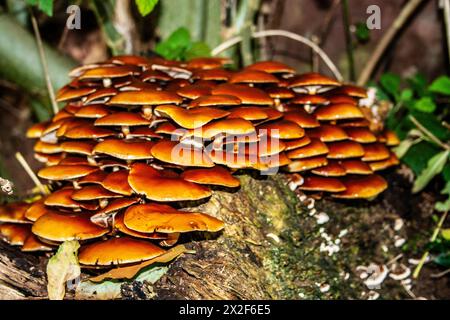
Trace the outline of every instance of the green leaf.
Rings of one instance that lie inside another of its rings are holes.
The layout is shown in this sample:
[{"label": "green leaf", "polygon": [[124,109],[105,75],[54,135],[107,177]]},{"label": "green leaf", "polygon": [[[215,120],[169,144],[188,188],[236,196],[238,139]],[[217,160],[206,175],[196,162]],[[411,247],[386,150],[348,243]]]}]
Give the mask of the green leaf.
[{"label": "green leaf", "polygon": [[445,181],[448,182],[450,181],[450,162],[446,164],[442,172],[442,175]]},{"label": "green leaf", "polygon": [[397,147],[396,146],[393,150],[398,158],[402,158],[408,151],[412,146],[420,142],[422,140],[418,139],[406,139],[402,141],[401,142]]},{"label": "green leaf", "polygon": [[416,176],[420,174],[425,168],[428,161],[441,150],[432,144],[426,141],[421,141],[411,147],[403,157],[402,161],[411,168]]},{"label": "green leaf", "polygon": [[450,253],[443,253],[439,255],[434,259],[434,262],[446,268],[449,268],[450,266]]},{"label": "green leaf", "polygon": [[450,95],[450,78],[447,76],[442,76],[435,79],[431,85],[430,84],[429,90],[432,92],[445,95]]},{"label": "green leaf", "polygon": [[408,83],[413,90],[417,95],[419,97],[421,97],[427,95],[427,81],[425,77],[421,74],[417,73],[412,77],[408,79],[407,80]]},{"label": "green leaf", "polygon": [[198,57],[207,57],[211,56],[211,49],[206,43],[202,42],[196,42],[192,44],[192,45],[185,53],[185,59],[189,60],[190,59]]},{"label": "green leaf", "polygon": [[359,22],[355,24],[356,29],[355,32],[355,33],[357,40],[361,42],[366,42],[370,40],[370,31],[368,28],[366,23],[362,22]]},{"label": "green leaf", "polygon": [[189,32],[185,27],[181,27],[177,29],[165,40],[156,45],[155,52],[167,59],[171,59],[182,60],[184,57],[184,53],[188,50],[191,45],[191,37]]},{"label": "green leaf", "polygon": [[417,178],[414,184],[412,191],[414,193],[418,192],[425,188],[430,181],[437,175],[442,172],[443,169],[448,160],[450,154],[450,150],[446,150],[439,153],[431,158],[428,162],[427,166],[421,173]]},{"label": "green leaf", "polygon": [[442,212],[445,212],[450,210],[450,199],[449,197],[446,201],[442,202],[436,202],[435,206],[435,210]]},{"label": "green leaf", "polygon": [[[450,140],[450,130],[443,126],[440,120],[434,114],[421,112],[414,109],[411,113],[423,126],[440,140],[442,141],[446,141]],[[414,125],[411,126],[415,127]]]},{"label": "green leaf", "polygon": [[403,90],[402,89],[400,96],[400,100],[403,101],[407,101],[412,99],[413,97],[413,90],[408,88]]},{"label": "green leaf", "polygon": [[135,0],[137,6],[139,11],[142,16],[145,16],[152,12],[154,8],[157,4],[159,0]]},{"label": "green leaf", "polygon": [[418,100],[414,102],[414,108],[422,112],[431,113],[435,111],[436,107],[436,105],[431,97],[423,97]]},{"label": "green leaf", "polygon": [[441,236],[446,240],[450,240],[450,229],[442,229],[441,232]]},{"label": "green leaf", "polygon": [[397,99],[399,93],[401,80],[399,76],[395,74],[391,73],[386,73],[381,76],[380,81],[381,84],[384,90],[390,94]]},{"label": "green leaf", "polygon": [[26,3],[29,5],[35,6],[37,5],[39,9],[45,13],[49,16],[52,16],[53,14],[53,0],[26,0]]}]

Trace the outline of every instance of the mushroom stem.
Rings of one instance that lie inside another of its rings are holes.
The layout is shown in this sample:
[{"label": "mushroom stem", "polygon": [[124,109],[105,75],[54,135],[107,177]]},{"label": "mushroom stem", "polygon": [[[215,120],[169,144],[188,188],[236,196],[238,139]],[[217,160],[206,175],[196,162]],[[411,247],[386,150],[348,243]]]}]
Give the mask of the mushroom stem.
[{"label": "mushroom stem", "polygon": [[48,193],[47,189],[44,186],[40,181],[29,165],[26,161],[23,156],[20,152],[16,152],[15,156],[18,161],[33,181],[37,187],[40,191],[42,195],[47,195]]},{"label": "mushroom stem", "polygon": [[130,134],[130,130],[129,126],[122,126],[121,128],[123,135],[124,133],[125,138],[128,138],[126,137]]},{"label": "mushroom stem", "polygon": [[105,208],[108,204],[108,199],[100,199],[99,201],[99,205],[101,209]]},{"label": "mushroom stem", "polygon": [[144,105],[146,106],[142,106],[143,117],[148,120],[150,120],[152,118],[153,112],[152,107],[148,105]]},{"label": "mushroom stem", "polygon": [[101,81],[103,82],[103,86],[106,88],[111,87],[112,83],[112,80],[109,78],[105,78]]}]

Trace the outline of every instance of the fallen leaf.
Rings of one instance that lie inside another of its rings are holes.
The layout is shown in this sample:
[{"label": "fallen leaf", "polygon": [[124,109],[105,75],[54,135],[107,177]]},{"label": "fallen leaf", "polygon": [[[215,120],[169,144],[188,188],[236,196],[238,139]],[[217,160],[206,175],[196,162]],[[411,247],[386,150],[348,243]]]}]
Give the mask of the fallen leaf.
[{"label": "fallen leaf", "polygon": [[73,280],[80,276],[81,271],[78,261],[77,252],[80,246],[78,241],[74,240],[70,241],[66,241],[60,245],[57,252],[49,261],[47,265],[47,274],[48,284],[47,286],[48,296],[50,300],[62,300],[65,295],[65,289],[67,281]]},{"label": "fallen leaf", "polygon": [[178,245],[165,253],[157,257],[141,263],[140,264],[124,267],[118,267],[98,276],[89,279],[90,281],[95,282],[100,282],[106,279],[131,279],[142,269],[155,263],[166,263],[176,258],[183,253],[190,252],[184,245]]}]

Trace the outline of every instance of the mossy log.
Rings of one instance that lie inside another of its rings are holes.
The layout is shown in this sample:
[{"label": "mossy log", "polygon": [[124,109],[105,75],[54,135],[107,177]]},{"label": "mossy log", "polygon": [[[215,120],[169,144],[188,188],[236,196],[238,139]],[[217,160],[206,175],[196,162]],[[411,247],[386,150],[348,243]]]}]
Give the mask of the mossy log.
[{"label": "mossy log", "polygon": [[[338,299],[361,298],[361,293],[367,290],[355,272],[356,265],[373,261],[382,263],[398,254],[394,249],[388,252],[381,251],[380,246],[389,242],[393,238],[392,229],[385,225],[398,216],[395,208],[399,198],[390,196],[394,192],[407,192],[403,190],[388,190],[375,201],[354,201],[340,202],[325,199],[316,202],[317,212],[326,212],[331,221],[321,225],[300,200],[297,194],[289,190],[285,176],[258,178],[240,175],[242,187],[236,192],[215,191],[211,200],[195,208],[225,220],[226,229],[219,234],[211,235],[200,233],[187,240],[187,246],[195,250],[196,254],[185,254],[170,264],[167,273],[154,283],[131,281],[121,283],[119,294],[112,296],[124,299]],[[46,298],[45,267],[45,258],[22,253],[15,249],[2,245],[0,256],[0,298]],[[324,240],[324,232],[332,239],[339,239],[339,251],[331,255],[319,249]],[[383,299],[397,297],[402,293],[391,289],[397,285],[392,283],[382,294]],[[67,298],[74,298],[69,291]],[[348,235],[342,236],[344,229]],[[94,295],[89,298],[101,298]]]}]

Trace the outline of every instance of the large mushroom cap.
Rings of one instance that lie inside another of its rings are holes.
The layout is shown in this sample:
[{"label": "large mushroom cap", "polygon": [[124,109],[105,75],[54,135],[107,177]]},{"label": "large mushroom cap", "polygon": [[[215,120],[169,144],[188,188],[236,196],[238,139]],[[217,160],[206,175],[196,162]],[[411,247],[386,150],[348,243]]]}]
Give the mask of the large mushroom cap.
[{"label": "large mushroom cap", "polygon": [[194,130],[191,129],[187,135],[187,136],[191,136],[200,137],[206,139],[210,139],[220,134],[231,135],[249,135],[255,133],[255,128],[251,122],[247,120],[239,118],[235,118],[231,119],[222,119],[209,123],[204,126]]},{"label": "large mushroom cap", "polygon": [[101,154],[108,155],[115,158],[126,160],[138,160],[149,159],[154,158],[150,152],[154,144],[154,142],[144,140],[120,139],[109,139],[101,142],[97,144],[93,150],[94,154]]},{"label": "large mushroom cap", "polygon": [[286,170],[289,172],[301,172],[314,169],[317,168],[322,167],[328,164],[328,159],[324,156],[315,156],[317,157],[313,157],[295,160],[290,162],[287,166]]},{"label": "large mushroom cap", "polygon": [[302,190],[309,191],[323,191],[332,193],[339,192],[346,190],[346,188],[340,180],[336,178],[325,177],[313,176],[309,176],[304,178],[304,182],[298,187]]},{"label": "large mushroom cap", "polygon": [[328,144],[329,152],[327,156],[330,159],[338,159],[355,158],[364,156],[365,152],[361,144],[353,141],[339,141]]},{"label": "large mushroom cap", "polygon": [[29,225],[12,223],[4,223],[0,225],[0,238],[2,239],[11,245],[16,245],[20,246],[23,245],[26,239],[31,233],[30,229],[31,229]]},{"label": "large mushroom cap", "polygon": [[360,108],[354,105],[350,104],[328,104],[330,105],[321,106],[317,108],[314,112],[314,114],[319,121],[328,121],[348,119],[356,119],[365,117],[360,109]]},{"label": "large mushroom cap", "polygon": [[137,126],[150,125],[151,121],[144,118],[139,114],[130,112],[117,112],[112,114],[103,116],[95,121],[95,126]]},{"label": "large mushroom cap", "polygon": [[224,228],[224,223],[221,221],[211,216],[201,213],[182,212],[174,209],[167,205],[153,204],[143,204],[141,205],[135,205],[127,209],[125,213],[124,220],[125,225],[129,228],[136,231],[148,233],[155,232],[169,233],[180,232],[203,231],[217,232]]},{"label": "large mushroom cap", "polygon": [[119,238],[111,238],[105,241],[99,241],[92,244],[86,245],[80,248],[79,257],[79,262],[84,265],[99,266],[119,265],[139,262],[151,259],[163,254],[165,250],[147,241],[139,240],[128,237],[121,237]]},{"label": "large mushroom cap", "polygon": [[114,78],[123,77],[131,75],[138,74],[140,70],[134,66],[99,66],[101,67],[92,68],[87,70],[82,74],[79,77],[80,80],[89,79],[97,79]]},{"label": "large mushroom cap", "polygon": [[294,69],[287,65],[279,62],[273,61],[261,61],[252,64],[246,67],[246,70],[252,70],[263,71],[269,73],[294,73],[295,71]]},{"label": "large mushroom cap", "polygon": [[214,166],[213,168],[197,169],[188,169],[182,173],[181,177],[187,181],[193,182],[198,184],[215,185],[234,188],[239,186],[240,184],[238,179],[232,176],[228,170],[220,166]]},{"label": "large mushroom cap", "polygon": [[182,102],[182,98],[175,94],[167,91],[149,90],[142,90],[137,92],[133,91],[120,92],[109,100],[106,104],[113,105],[140,105],[138,106],[147,105],[173,104],[179,104]]},{"label": "large mushroom cap", "polygon": [[75,117],[84,118],[91,118],[95,119],[96,118],[100,118],[109,114],[110,112],[108,108],[105,105],[101,104],[93,104],[87,106],[81,107],[76,111],[75,116]]},{"label": "large mushroom cap", "polygon": [[315,128],[320,126],[320,124],[317,120],[313,115],[307,113],[305,110],[298,108],[298,109],[284,113],[284,120],[288,120],[294,122],[303,128]]},{"label": "large mushroom cap", "polygon": [[325,76],[318,73],[305,73],[307,74],[297,75],[290,79],[288,87],[293,89],[298,92],[312,94],[319,93],[341,85],[338,81]]},{"label": "large mushroom cap", "polygon": [[333,197],[340,198],[352,199],[361,198],[372,198],[384,191],[387,187],[387,182],[380,176],[375,174],[368,176],[358,176],[346,177],[342,178],[342,182],[347,190],[333,195]]},{"label": "large mushroom cap", "polygon": [[228,95],[235,96],[239,98],[243,104],[258,105],[273,105],[273,101],[271,97],[262,90],[242,85],[232,84],[222,84],[215,87],[212,91],[212,95]]},{"label": "large mushroom cap", "polygon": [[128,182],[131,187],[136,193],[145,195],[150,200],[167,202],[176,201],[182,201],[197,200],[209,197],[211,195],[211,191],[207,188],[187,181],[181,178],[169,177],[165,177],[155,169],[147,165],[139,163],[135,163],[131,167],[130,173],[128,177]]},{"label": "large mushroom cap", "polygon": [[151,153],[153,157],[161,161],[182,166],[195,167],[213,167],[214,163],[203,150],[194,147],[190,145],[184,145],[175,141],[166,140],[162,140],[156,143],[151,149]]},{"label": "large mushroom cap", "polygon": [[0,222],[21,223],[30,223],[30,222],[25,216],[25,214],[27,210],[30,206],[29,204],[22,202],[18,202],[16,203],[12,203],[4,205],[5,206],[0,206]]},{"label": "large mushroom cap", "polygon": [[236,106],[241,104],[241,100],[237,97],[230,95],[218,94],[216,95],[207,95],[201,96],[190,102],[188,106],[190,108],[202,107],[213,106]]},{"label": "large mushroom cap", "polygon": [[53,165],[55,166],[50,166],[42,169],[38,171],[38,176],[44,179],[59,181],[60,180],[70,180],[80,178],[89,174],[99,169],[95,166],[83,165]]},{"label": "large mushroom cap", "polygon": [[[54,207],[52,206],[58,207],[74,209],[78,209],[82,208],[88,210],[97,210],[97,205],[89,203],[84,203],[76,201],[73,197],[75,191],[72,187],[68,187],[57,190],[53,192],[43,201],[46,206]],[[45,213],[49,212],[56,212],[51,210],[45,210]]]},{"label": "large mushroom cap", "polygon": [[112,192],[123,195],[128,196],[132,194],[133,192],[128,182],[129,171],[123,169],[110,173],[102,180],[101,185],[106,189]]},{"label": "large mushroom cap", "polygon": [[122,195],[114,193],[106,189],[99,185],[89,185],[83,187],[78,190],[74,191],[72,195],[72,199],[78,201],[83,201],[96,200],[103,199],[118,198],[122,197]]},{"label": "large mushroom cap", "polygon": [[329,149],[326,144],[322,142],[318,139],[311,139],[310,143],[306,145],[293,150],[287,152],[287,156],[291,159],[300,159],[317,156],[322,155],[326,155],[329,151]]},{"label": "large mushroom cap", "polygon": [[255,70],[251,70],[247,69],[236,73],[231,76],[229,80],[230,83],[278,83],[279,81],[276,77],[264,71]]},{"label": "large mushroom cap", "polygon": [[307,135],[311,138],[317,138],[324,142],[331,142],[345,140],[349,138],[345,131],[343,129],[336,125],[321,125],[320,127],[309,129],[307,131]]},{"label": "large mushroom cap", "polygon": [[30,232],[29,236],[26,238],[21,248],[21,251],[26,252],[46,251],[50,251],[54,250],[54,247],[39,240],[37,236],[36,236]]},{"label": "large mushroom cap", "polygon": [[90,221],[90,216],[86,214],[60,214],[51,212],[43,215],[33,224],[32,231],[34,234],[41,238],[56,242],[60,242],[72,240],[86,240],[100,237],[109,232],[109,229],[99,227]]},{"label": "large mushroom cap", "polygon": [[206,107],[201,107],[187,110],[183,108],[175,106],[169,105],[163,105],[155,108],[154,112],[158,115],[166,116],[170,118],[174,121],[179,125],[183,127],[188,129],[192,129],[200,127],[205,125],[213,120],[222,118],[228,115],[229,112],[222,110],[214,108]]},{"label": "large mushroom cap", "polygon": [[390,157],[390,153],[389,151],[384,144],[378,143],[374,143],[370,144],[367,144],[363,145],[364,151],[364,155],[362,159],[364,161],[379,161],[388,159]]},{"label": "large mushroom cap", "polygon": [[292,121],[286,120],[277,120],[279,121],[272,122],[258,126],[258,130],[259,134],[266,134],[273,138],[284,139],[297,139],[302,138],[305,134],[304,129],[296,123]]}]

